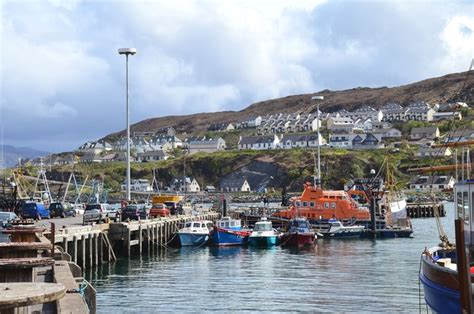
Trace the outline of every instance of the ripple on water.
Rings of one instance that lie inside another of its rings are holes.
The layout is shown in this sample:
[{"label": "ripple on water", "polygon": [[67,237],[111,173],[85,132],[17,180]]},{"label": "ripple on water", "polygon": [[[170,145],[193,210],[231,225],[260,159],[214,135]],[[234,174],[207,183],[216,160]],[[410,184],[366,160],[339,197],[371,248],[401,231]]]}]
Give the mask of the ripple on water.
[{"label": "ripple on water", "polygon": [[[417,219],[413,221],[415,233],[413,239],[363,240],[319,240],[313,250],[294,251],[277,247],[269,249],[260,249],[237,247],[188,249],[166,252],[149,257],[122,259],[112,266],[105,266],[92,275],[92,280],[97,290],[98,313],[125,312],[191,312],[214,311],[236,312],[241,311],[264,311],[393,312],[418,312],[418,272],[420,255],[425,246],[438,244],[435,219]],[[452,207],[448,211],[450,217],[442,219],[448,234],[453,238]]]}]

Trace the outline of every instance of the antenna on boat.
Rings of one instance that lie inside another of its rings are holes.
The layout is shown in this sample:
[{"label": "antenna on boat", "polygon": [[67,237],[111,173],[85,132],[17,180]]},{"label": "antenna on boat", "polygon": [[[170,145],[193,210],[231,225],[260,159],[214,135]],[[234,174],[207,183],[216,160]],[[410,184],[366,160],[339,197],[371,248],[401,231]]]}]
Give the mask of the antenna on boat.
[{"label": "antenna on boat", "polygon": [[324,96],[320,96],[316,95],[317,96],[312,96],[311,99],[312,101],[316,101],[317,107],[317,121],[316,125],[317,137],[317,175],[315,179],[315,185],[321,185],[321,176],[320,155],[320,148],[321,144],[320,137],[320,133],[319,129],[320,121],[319,100],[324,100]]}]

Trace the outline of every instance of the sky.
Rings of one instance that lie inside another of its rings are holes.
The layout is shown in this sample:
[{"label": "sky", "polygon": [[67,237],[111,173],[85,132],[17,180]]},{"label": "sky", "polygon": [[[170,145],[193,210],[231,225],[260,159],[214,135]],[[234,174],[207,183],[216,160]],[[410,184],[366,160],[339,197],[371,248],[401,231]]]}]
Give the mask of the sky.
[{"label": "sky", "polygon": [[474,53],[474,6],[472,1],[396,1],[252,0],[123,1],[117,0],[90,1],[86,0],[1,0],[0,48],[1,52],[0,83],[0,128],[6,144],[29,147],[54,152],[73,150],[87,140],[94,140],[125,128],[125,58],[116,52],[119,47],[135,47],[138,52],[129,61],[131,123],[151,117],[243,109],[254,102],[293,94],[310,93],[325,89],[337,90],[358,87],[398,86],[424,79],[467,70]]}]

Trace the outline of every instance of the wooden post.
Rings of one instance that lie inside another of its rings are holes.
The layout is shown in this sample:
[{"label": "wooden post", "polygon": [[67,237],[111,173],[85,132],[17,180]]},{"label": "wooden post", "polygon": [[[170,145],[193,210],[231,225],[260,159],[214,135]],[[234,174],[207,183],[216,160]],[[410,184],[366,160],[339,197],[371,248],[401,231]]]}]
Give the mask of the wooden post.
[{"label": "wooden post", "polygon": [[98,266],[98,234],[96,233],[95,232],[93,236],[94,242],[94,265]]},{"label": "wooden post", "polygon": [[150,255],[150,241],[151,243],[150,239],[151,241],[150,237],[151,239],[150,231],[150,227],[148,224],[146,229],[147,233],[147,247],[148,255]]},{"label": "wooden post", "polygon": [[62,243],[63,241],[63,248],[65,253],[68,253],[68,244],[67,237],[65,234],[63,237]]},{"label": "wooden post", "polygon": [[104,260],[104,250],[103,245],[104,239],[103,241],[103,236],[102,231],[100,234],[99,232],[98,246],[99,246],[98,250],[99,256],[99,260],[100,264],[102,264]]},{"label": "wooden post", "polygon": [[74,235],[73,238],[73,259],[76,264],[78,263],[78,257],[77,253],[78,251],[78,240],[76,235]]},{"label": "wooden post", "polygon": [[124,246],[124,250],[125,256],[129,257],[130,255],[130,248],[131,234],[130,229],[127,228],[124,240],[123,242]]},{"label": "wooden post", "polygon": [[464,221],[460,219],[456,219],[455,222],[456,249],[456,253],[458,276],[459,288],[460,292],[461,312],[467,314],[471,313],[472,306],[471,291],[471,286],[469,270],[469,256],[466,252],[464,233]]},{"label": "wooden post", "polygon": [[140,223],[139,228],[139,238],[138,236],[139,242],[139,253],[141,256],[142,252],[143,238],[142,228],[142,225]]},{"label": "wooden post", "polygon": [[93,234],[89,233],[88,237],[89,247],[89,265],[91,269],[93,265]]},{"label": "wooden post", "polygon": [[85,272],[86,264],[86,240],[85,235],[82,235],[81,238],[81,243],[82,251],[81,249],[82,259],[82,263],[81,261],[82,267],[82,271]]},{"label": "wooden post", "polygon": [[[51,222],[51,239],[50,237],[51,245],[51,257],[54,258],[55,252],[55,223]],[[54,269],[54,264],[53,267]]]}]

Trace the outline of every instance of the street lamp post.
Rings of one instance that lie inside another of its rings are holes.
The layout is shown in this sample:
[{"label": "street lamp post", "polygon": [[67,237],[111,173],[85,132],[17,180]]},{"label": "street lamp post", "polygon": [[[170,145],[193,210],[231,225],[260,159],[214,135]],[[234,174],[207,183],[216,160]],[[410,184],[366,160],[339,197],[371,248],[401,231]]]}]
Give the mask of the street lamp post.
[{"label": "street lamp post", "polygon": [[129,55],[135,55],[137,51],[135,48],[118,48],[118,54],[126,56],[126,118],[127,140],[127,156],[126,161],[127,165],[126,176],[126,198],[129,202],[131,199],[130,185],[131,181],[130,158],[130,134],[129,111],[129,90],[128,85],[129,87],[128,78],[128,61]]},{"label": "street lamp post", "polygon": [[317,101],[317,125],[316,123],[317,134],[318,140],[317,138],[318,143],[317,148],[317,174],[316,183],[317,185],[321,185],[321,176],[320,157],[320,145],[321,145],[319,128],[320,122],[319,100],[324,100],[324,96],[312,96],[310,100]]}]

